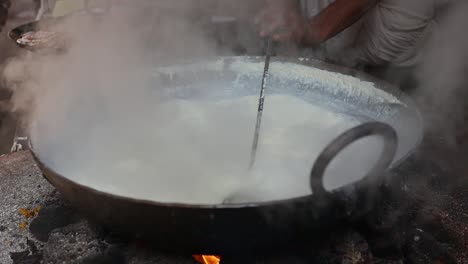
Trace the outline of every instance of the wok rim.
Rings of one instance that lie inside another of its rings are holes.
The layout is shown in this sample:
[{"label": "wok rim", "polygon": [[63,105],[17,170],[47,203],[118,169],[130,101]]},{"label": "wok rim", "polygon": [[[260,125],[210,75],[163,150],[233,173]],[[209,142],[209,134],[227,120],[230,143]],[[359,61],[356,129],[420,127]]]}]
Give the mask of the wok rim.
[{"label": "wok rim", "polygon": [[[30,139],[30,152],[47,180],[55,187],[54,178],[66,183],[71,186],[76,187],[84,191],[103,197],[115,200],[124,200],[133,203],[143,204],[160,207],[188,209],[227,209],[258,208],[304,202],[317,198],[314,194],[304,195],[291,198],[259,202],[240,203],[230,204],[194,204],[171,202],[160,202],[152,200],[129,197],[99,190],[72,180],[66,177],[47,166],[39,157],[34,150],[33,145]],[[402,91],[386,81],[377,78],[371,75],[355,69],[333,64],[310,58],[296,58],[276,56],[271,59],[281,62],[289,62],[317,68],[323,70],[351,76],[363,81],[368,81],[376,84],[375,89],[382,90],[394,96],[401,102],[405,103],[409,109],[413,111],[419,122],[418,126],[420,129],[419,137],[415,142],[413,147],[399,159],[394,161],[385,171],[390,171],[396,168],[413,154],[420,145],[424,137],[424,126],[421,113],[412,99]],[[359,180],[336,189],[327,192],[328,196],[338,193],[345,188],[351,186],[356,186],[364,182],[365,178]],[[261,56],[215,56],[214,58],[223,59],[235,58],[250,59],[261,59]],[[213,58],[209,57],[203,60],[208,61]]]}]

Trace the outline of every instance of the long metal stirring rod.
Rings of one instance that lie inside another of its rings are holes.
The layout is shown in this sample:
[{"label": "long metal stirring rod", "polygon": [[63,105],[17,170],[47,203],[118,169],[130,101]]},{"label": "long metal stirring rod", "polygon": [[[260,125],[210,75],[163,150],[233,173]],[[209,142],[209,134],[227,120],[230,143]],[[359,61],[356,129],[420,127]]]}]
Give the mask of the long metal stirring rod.
[{"label": "long metal stirring rod", "polygon": [[269,69],[271,54],[271,38],[267,38],[266,54],[264,68],[260,92],[258,108],[254,135],[250,158],[249,170],[251,170],[255,163],[260,133],[261,124],[264,106],[265,96],[266,81],[269,74]]}]

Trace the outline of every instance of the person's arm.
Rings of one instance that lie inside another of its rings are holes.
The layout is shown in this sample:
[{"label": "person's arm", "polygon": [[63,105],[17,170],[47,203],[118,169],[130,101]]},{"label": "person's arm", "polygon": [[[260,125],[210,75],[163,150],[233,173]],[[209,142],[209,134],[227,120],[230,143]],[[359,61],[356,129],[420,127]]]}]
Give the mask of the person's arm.
[{"label": "person's arm", "polygon": [[305,29],[304,35],[302,42],[307,45],[312,45],[324,42],[341,32],[355,23],[371,8],[379,1],[377,0],[337,0],[323,10],[316,16],[308,20]]},{"label": "person's arm", "polygon": [[380,0],[337,0],[324,9],[316,16],[305,20],[300,11],[299,1],[295,0],[270,0],[267,5],[267,8],[261,12],[256,21],[260,26],[260,37],[272,36],[276,41],[292,41],[301,43],[307,45],[314,45],[322,43],[336,35],[356,22],[366,11],[374,6]]},{"label": "person's arm", "polygon": [[304,24],[302,19],[300,19],[300,0],[265,0],[265,8],[256,16],[255,20],[255,24],[260,25],[260,36],[263,37],[269,36],[273,34],[283,30],[287,25],[289,28],[288,32],[282,32],[292,34],[297,33],[302,33],[302,31],[294,32]]}]

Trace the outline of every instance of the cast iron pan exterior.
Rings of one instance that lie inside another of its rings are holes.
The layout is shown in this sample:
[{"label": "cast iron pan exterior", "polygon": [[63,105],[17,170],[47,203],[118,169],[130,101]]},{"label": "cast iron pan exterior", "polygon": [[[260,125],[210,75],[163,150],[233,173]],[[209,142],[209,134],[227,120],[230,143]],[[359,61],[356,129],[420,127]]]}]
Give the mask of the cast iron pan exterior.
[{"label": "cast iron pan exterior", "polygon": [[[37,52],[43,54],[59,54],[66,51],[67,47],[65,46],[47,48],[30,46],[18,43],[17,40],[21,38],[25,33],[32,32],[40,31],[41,30],[46,31],[50,30],[56,25],[58,25],[70,17],[82,15],[81,16],[87,15],[90,18],[101,18],[102,12],[82,11],[80,12],[76,12],[65,16],[54,18],[47,18],[36,21],[31,22],[18,26],[11,30],[8,34],[9,38],[19,47],[30,51]],[[66,34],[61,33],[63,37]]]},{"label": "cast iron pan exterior", "polygon": [[[130,199],[103,193],[75,183],[49,169],[34,155],[36,160],[48,181],[58,189],[71,203],[80,208],[93,219],[119,232],[132,237],[153,242],[160,249],[191,254],[197,253],[210,254],[231,254],[269,250],[280,247],[284,250],[291,246],[305,244],[339,223],[355,216],[355,209],[359,206],[364,207],[367,186],[374,188],[373,179],[385,170],[393,160],[396,150],[396,132],[386,124],[376,122],[362,125],[348,131],[331,143],[320,155],[311,171],[311,185],[314,195],[288,200],[254,204],[206,206],[167,204]],[[344,190],[328,193],[322,185],[323,174],[330,161],[347,146],[361,138],[378,134],[384,137],[385,143],[381,158],[374,168],[360,183],[354,185],[352,195],[348,190]]]},{"label": "cast iron pan exterior", "polygon": [[319,200],[308,197],[276,203],[262,205],[210,207],[198,206],[186,206],[156,203],[125,198],[100,192],[73,182],[53,172],[36,159],[48,181],[58,189],[68,201],[81,210],[92,219],[121,234],[133,238],[153,242],[158,249],[171,252],[190,254],[233,254],[267,250],[287,245],[305,242],[314,236],[316,232],[323,232],[340,221],[340,216],[346,211],[340,203],[334,203],[321,204]]},{"label": "cast iron pan exterior", "polygon": [[54,24],[60,20],[54,19],[47,19],[49,20],[35,21],[31,22],[17,27],[11,30],[8,35],[10,39],[14,41],[14,42],[18,47],[26,49],[30,51],[39,51],[42,53],[55,53],[62,52],[64,48],[38,48],[31,46],[21,44],[16,41],[21,38],[25,33],[38,31],[44,28],[47,28]]},{"label": "cast iron pan exterior", "polygon": [[[66,199],[94,220],[122,234],[133,238],[151,241],[158,249],[188,254],[233,254],[292,247],[311,241],[342,223],[366,213],[375,200],[375,196],[386,170],[394,160],[397,142],[396,132],[393,128],[380,122],[371,122],[355,128],[345,133],[329,145],[319,157],[311,172],[311,185],[314,195],[285,200],[256,204],[192,205],[161,203],[132,199],[98,191],[70,180],[47,167],[32,150],[35,159],[48,181],[58,189]],[[380,135],[386,140],[380,161],[369,174],[362,180],[330,193],[323,189],[321,180],[323,172],[332,158],[348,145],[358,139],[373,135]],[[402,97],[406,104],[413,106],[410,101]]]}]

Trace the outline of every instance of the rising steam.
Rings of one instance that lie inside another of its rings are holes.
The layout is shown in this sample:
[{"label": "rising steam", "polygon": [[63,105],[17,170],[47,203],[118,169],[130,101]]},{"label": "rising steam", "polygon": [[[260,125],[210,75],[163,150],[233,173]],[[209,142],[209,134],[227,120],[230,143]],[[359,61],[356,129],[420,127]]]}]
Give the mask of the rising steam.
[{"label": "rising steam", "polygon": [[427,49],[421,65],[417,69],[416,73],[419,84],[414,96],[418,99],[423,109],[426,120],[426,127],[432,132],[444,135],[445,139],[454,144],[454,139],[456,135],[456,131],[459,124],[464,121],[466,106],[466,97],[468,94],[468,36],[466,33],[466,25],[468,25],[468,18],[466,15],[468,11],[468,2],[464,1],[459,1],[443,13],[445,13],[440,19],[434,33],[429,41]]},{"label": "rising steam", "polygon": [[[27,123],[33,133],[32,137],[34,145],[48,165],[62,168],[59,172],[78,171],[83,174],[96,170],[109,173],[108,167],[115,160],[126,160],[112,171],[130,178],[142,161],[148,163],[154,162],[147,154],[156,151],[148,147],[152,136],[162,133],[157,124],[168,124],[179,109],[164,106],[157,98],[147,95],[154,84],[148,81],[148,69],[187,57],[209,57],[217,54],[217,46],[209,36],[202,22],[191,19],[200,15],[207,7],[200,7],[198,1],[184,1],[185,6],[158,12],[152,8],[136,5],[132,8],[114,6],[107,15],[92,19],[78,16],[67,20],[54,30],[65,32],[72,38],[66,52],[61,54],[25,54],[8,62],[3,72],[10,88],[14,90],[14,106],[16,110],[27,112]],[[435,68],[432,63],[426,63],[421,72],[423,84],[419,91],[421,98],[446,98],[445,103],[450,102],[461,83],[460,72],[466,69],[466,55],[463,60],[454,52],[467,46],[466,38],[433,47],[426,60],[440,62]],[[186,182],[173,178],[167,179],[168,193],[180,187],[184,192],[178,199],[191,200],[190,191],[202,191],[204,186],[196,179]],[[197,167],[197,153],[184,153],[184,146],[173,146],[172,152],[179,151],[185,162],[192,164],[191,171],[185,171],[186,174],[207,171],[206,167]],[[236,148],[230,150],[239,163],[247,164],[246,155],[251,133],[247,130],[246,136]],[[463,36],[450,26],[451,22],[459,24],[459,19],[463,18],[463,12],[459,12],[442,25],[448,35]],[[213,174],[230,165],[214,155],[209,169]],[[239,128],[239,123],[227,122],[220,132],[235,136]],[[229,184],[222,178],[214,182],[220,186],[209,190],[214,191]],[[448,66],[434,76],[434,69],[440,70],[441,61]],[[56,155],[50,158],[48,153],[68,153],[62,156]],[[180,166],[179,160],[173,159],[172,167]],[[148,185],[146,191],[150,193],[154,186]],[[370,152],[365,157],[369,160],[374,153]],[[449,82],[451,89],[442,89]],[[436,81],[431,81],[427,76],[436,77]],[[447,103],[439,107],[447,110]],[[296,194],[296,189],[286,195]],[[154,169],[147,176],[155,175]],[[146,4],[153,1],[139,1]],[[153,111],[156,105],[160,111]],[[108,189],[114,188],[110,182]],[[193,141],[192,150],[197,142]],[[229,187],[233,190],[239,186]],[[328,137],[324,142],[330,142]]]}]

